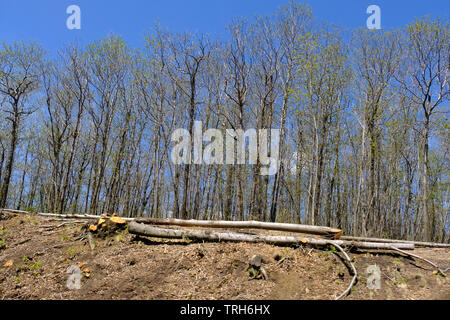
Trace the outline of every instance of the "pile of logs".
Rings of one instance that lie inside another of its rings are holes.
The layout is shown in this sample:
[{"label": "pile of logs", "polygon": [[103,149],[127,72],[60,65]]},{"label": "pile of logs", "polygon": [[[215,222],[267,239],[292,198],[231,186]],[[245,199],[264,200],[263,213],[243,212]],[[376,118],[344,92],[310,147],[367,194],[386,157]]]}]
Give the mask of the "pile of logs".
[{"label": "pile of logs", "polygon": [[[208,240],[258,242],[264,242],[276,244],[309,244],[315,246],[322,246],[334,243],[346,247],[351,247],[365,249],[387,249],[393,247],[400,249],[413,250],[416,246],[421,247],[450,248],[450,244],[389,239],[355,237],[347,236],[342,236],[342,231],[339,229],[321,226],[317,226],[283,223],[276,223],[253,221],[218,221],[196,220],[168,219],[116,217],[129,223],[129,232],[145,236],[164,238],[186,238],[202,240]],[[310,237],[288,236],[274,236],[259,234],[255,235],[246,233],[225,231],[219,232],[208,230],[167,229],[155,226],[162,226],[199,227],[217,229],[260,229],[312,235],[317,236],[314,238]],[[67,215],[63,214],[33,212],[33,214],[49,218],[56,218],[59,220],[78,220],[81,222],[100,219],[105,216],[96,215],[80,214]],[[31,214],[27,211],[8,209],[0,209],[0,213]]]},{"label": "pile of logs", "polygon": [[[248,242],[263,242],[273,244],[289,245],[298,244],[308,244],[314,246],[318,246],[337,245],[345,247],[354,247],[364,249],[389,249],[393,246],[401,249],[414,250],[414,244],[406,243],[389,243],[354,241],[340,240],[341,230],[328,227],[281,223],[275,223],[252,221],[214,221],[192,220],[168,219],[139,219],[129,222],[128,232],[138,235],[162,238],[186,238],[198,240],[223,241]],[[199,227],[237,229],[261,229],[292,232],[304,234],[311,234],[322,237],[318,238],[299,236],[290,236],[255,234],[247,234],[238,232],[226,231],[201,230],[171,229],[156,227],[153,225],[172,225],[187,227]]]}]

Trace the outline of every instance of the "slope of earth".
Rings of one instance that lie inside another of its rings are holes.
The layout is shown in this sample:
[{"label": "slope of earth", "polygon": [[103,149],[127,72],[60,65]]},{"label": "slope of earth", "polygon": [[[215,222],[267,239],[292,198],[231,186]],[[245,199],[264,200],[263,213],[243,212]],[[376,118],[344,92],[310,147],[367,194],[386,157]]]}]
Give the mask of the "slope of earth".
[{"label": "slope of earth", "polygon": [[[338,252],[313,249],[306,247],[284,247],[265,244],[233,243],[205,243],[170,240],[137,238],[125,231],[104,239],[95,239],[95,248],[91,250],[83,225],[45,219],[39,216],[6,214],[0,222],[0,299],[334,299],[348,287],[351,277],[349,270]],[[358,282],[345,299],[450,299],[450,282],[448,278],[433,273],[433,268],[420,260],[415,260],[393,252],[368,251],[362,252],[352,251],[351,256],[358,271]],[[427,249],[415,249],[414,253],[434,261],[444,270],[450,266],[450,249]],[[381,270],[380,289],[369,289],[366,284],[370,275],[367,270],[370,265],[377,265]],[[262,266],[268,275],[267,279],[249,272],[249,262],[254,255],[262,256]],[[67,272],[71,266],[81,266],[81,280],[79,289],[68,289],[67,282],[72,275]]]}]

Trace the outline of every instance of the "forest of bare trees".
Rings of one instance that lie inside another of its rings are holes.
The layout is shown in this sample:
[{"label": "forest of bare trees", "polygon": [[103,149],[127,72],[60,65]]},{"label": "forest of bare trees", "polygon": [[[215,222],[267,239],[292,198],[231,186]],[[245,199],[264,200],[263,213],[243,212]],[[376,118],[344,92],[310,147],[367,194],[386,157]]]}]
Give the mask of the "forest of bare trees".
[{"label": "forest of bare trees", "polygon": [[[316,20],[308,7],[293,2],[271,15],[231,21],[225,40],[203,34],[170,32],[159,26],[148,32],[141,47],[132,48],[119,36],[111,35],[88,45],[71,44],[50,55],[37,43],[25,42],[3,43],[0,49],[0,208],[63,213],[90,213],[117,212],[124,216],[135,216],[292,222],[341,228],[346,234],[444,242],[449,242],[449,126],[450,24],[441,20],[421,18],[398,30],[343,30]],[[195,164],[175,165],[170,160],[173,130],[182,127],[192,132],[196,120],[203,122],[203,128],[229,129],[280,128],[279,156],[282,160],[276,175],[259,175],[259,164]]]}]

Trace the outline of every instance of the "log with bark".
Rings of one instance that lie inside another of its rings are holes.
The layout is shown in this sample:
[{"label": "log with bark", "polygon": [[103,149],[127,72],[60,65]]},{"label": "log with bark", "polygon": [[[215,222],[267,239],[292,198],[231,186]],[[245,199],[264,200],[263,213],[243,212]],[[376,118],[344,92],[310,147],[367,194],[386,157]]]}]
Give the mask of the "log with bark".
[{"label": "log with bark", "polygon": [[250,235],[233,232],[220,232],[209,230],[191,230],[169,229],[162,228],[131,221],[128,226],[128,231],[133,234],[142,236],[146,236],[162,238],[173,238],[182,239],[184,238],[200,240],[221,241],[248,242],[261,242],[286,245],[293,244],[306,244],[314,246],[325,246],[329,244],[336,244],[345,247],[354,247],[364,249],[389,249],[393,246],[400,249],[409,250],[414,250],[414,244],[397,243],[399,244],[385,243],[362,242],[310,238],[291,236]]},{"label": "log with bark", "polygon": [[237,228],[260,229],[291,232],[300,233],[319,235],[329,238],[338,239],[340,238],[342,231],[339,229],[321,226],[304,225],[284,223],[277,223],[254,221],[232,221],[210,220],[194,220],[172,219],[142,218],[135,219],[136,222],[155,225],[172,225],[190,227],[226,228]]},{"label": "log with bark", "polygon": [[[10,209],[1,209],[0,212],[12,213],[17,214],[33,214],[45,217],[56,217],[60,219],[82,219],[97,220],[103,217],[105,217],[100,215],[79,214],[67,215],[67,214],[45,213],[40,212],[32,213],[27,211]],[[135,218],[120,217],[126,221],[133,221],[134,219]]]},{"label": "log with bark", "polygon": [[341,238],[342,240],[359,241],[379,242],[388,243],[408,243],[413,244],[416,246],[424,247],[443,248],[449,248],[450,244],[444,243],[422,242],[418,241],[402,240],[393,239],[377,238],[362,237],[346,236],[342,236]]}]

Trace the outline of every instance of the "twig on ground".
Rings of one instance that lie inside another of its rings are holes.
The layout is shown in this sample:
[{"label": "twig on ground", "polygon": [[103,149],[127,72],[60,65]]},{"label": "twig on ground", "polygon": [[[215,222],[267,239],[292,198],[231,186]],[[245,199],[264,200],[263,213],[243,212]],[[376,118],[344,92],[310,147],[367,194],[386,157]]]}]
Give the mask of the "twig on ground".
[{"label": "twig on ground", "polygon": [[330,244],[334,246],[340,250],[342,252],[346,259],[349,263],[350,264],[354,274],[350,284],[344,292],[335,299],[338,300],[347,295],[353,286],[357,278],[357,272],[355,267],[347,253],[345,252],[343,248],[334,242],[331,242],[330,240]]},{"label": "twig on ground", "polygon": [[15,246],[23,244],[31,240],[31,238],[30,238],[23,240],[13,244],[10,246]]},{"label": "twig on ground", "polygon": [[262,266],[260,269],[262,275],[265,280],[269,280],[269,279],[268,275],[266,271]]},{"label": "twig on ground", "polygon": [[47,248],[42,251],[36,253],[32,256],[39,256],[43,254],[49,250],[59,248],[64,246],[59,244],[57,245],[55,245],[51,247]]},{"label": "twig on ground", "polygon": [[436,264],[431,261],[427,259],[422,257],[415,254],[409,253],[395,247],[391,247],[393,251],[394,250],[397,251],[406,255],[409,256],[413,257],[428,263],[429,264],[436,268],[440,274],[441,273],[445,278],[446,276],[445,272],[449,269],[444,270],[446,271],[440,269]]},{"label": "twig on ground", "polygon": [[276,265],[280,265],[286,258],[286,256],[285,256],[279,260],[276,264]]},{"label": "twig on ground", "polygon": [[53,230],[61,227],[68,224],[77,223],[86,223],[89,221],[83,220],[70,220],[72,221],[67,221],[62,223],[55,226],[56,225],[48,226],[43,226],[40,228],[47,230]]}]

